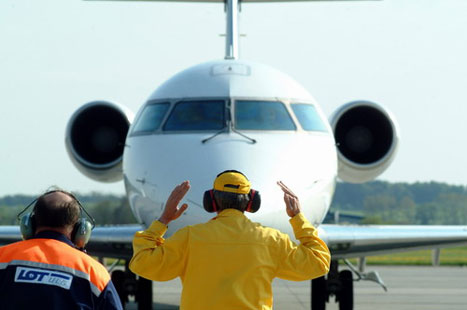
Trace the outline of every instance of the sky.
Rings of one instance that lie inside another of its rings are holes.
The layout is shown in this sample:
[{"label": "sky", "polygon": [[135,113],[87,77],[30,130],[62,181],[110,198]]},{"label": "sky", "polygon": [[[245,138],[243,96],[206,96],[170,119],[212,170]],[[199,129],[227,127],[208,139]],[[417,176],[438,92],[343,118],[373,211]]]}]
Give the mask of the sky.
[{"label": "sky", "polygon": [[[195,64],[224,57],[225,16],[222,4],[162,2],[89,2],[74,0],[1,0],[0,5],[0,196],[11,194],[39,194],[53,184],[81,194],[96,191],[107,193],[124,194],[123,182],[109,184],[92,181],[79,173],[68,158],[64,143],[66,125],[72,113],[86,102],[101,99],[123,104],[136,113],[152,92],[162,83],[176,73]],[[240,19],[240,58],[268,64],[288,74],[304,86],[315,98],[329,117],[341,104],[360,99],[373,101],[383,105],[395,115],[400,129],[400,148],[394,163],[378,179],[393,182],[443,182],[459,185],[467,185],[466,143],[467,117],[467,0],[386,0],[382,1],[347,1],[243,4]]]}]

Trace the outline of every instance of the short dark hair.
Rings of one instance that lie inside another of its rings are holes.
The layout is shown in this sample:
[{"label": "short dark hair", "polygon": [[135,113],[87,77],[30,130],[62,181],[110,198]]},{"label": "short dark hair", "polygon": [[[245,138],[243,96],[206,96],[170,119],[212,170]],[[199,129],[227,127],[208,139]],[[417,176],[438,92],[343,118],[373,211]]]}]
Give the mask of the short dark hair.
[{"label": "short dark hair", "polygon": [[[80,217],[80,205],[77,199],[72,194],[62,190],[53,190],[40,196],[34,206],[34,218],[36,227],[63,227],[72,226],[76,224]],[[62,193],[72,198],[72,201],[66,201],[59,199],[50,199],[49,195],[57,192]]]},{"label": "short dark hair", "polygon": [[214,190],[214,197],[216,204],[218,207],[219,211],[227,209],[235,209],[244,212],[246,209],[250,200],[249,195],[245,194],[239,194],[228,192]]}]

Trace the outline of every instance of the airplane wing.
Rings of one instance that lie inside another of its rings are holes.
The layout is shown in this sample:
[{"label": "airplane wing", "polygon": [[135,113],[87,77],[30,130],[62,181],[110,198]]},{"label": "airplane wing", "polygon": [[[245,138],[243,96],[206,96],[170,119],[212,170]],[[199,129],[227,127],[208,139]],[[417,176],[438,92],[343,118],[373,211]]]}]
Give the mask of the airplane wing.
[{"label": "airplane wing", "polygon": [[348,225],[322,224],[319,228],[319,235],[327,244],[330,249],[333,259],[361,257],[378,255],[412,250],[441,248],[467,244],[467,226],[453,226],[411,225]]},{"label": "airplane wing", "polygon": [[119,258],[126,259],[130,259],[133,254],[132,243],[134,234],[137,232],[145,229],[142,225],[118,225],[114,226],[107,226],[97,227],[93,230],[91,238],[85,249],[93,256]]},{"label": "airplane wing", "polygon": [[22,240],[20,231],[19,226],[10,226],[4,225],[6,226],[0,226],[0,246]]},{"label": "airplane wing", "polygon": [[[333,259],[360,257],[414,250],[440,248],[467,244],[467,226],[455,226],[407,225],[345,225],[323,224],[319,228],[319,235],[327,244],[331,251]],[[132,242],[135,232],[145,229],[142,225],[118,225],[97,227],[93,230],[91,238],[86,248],[89,254],[95,256],[128,259],[132,257]],[[21,240],[19,226],[0,226],[0,245],[6,244]]]},{"label": "airplane wing", "polygon": [[[91,255],[101,257],[110,257],[115,258],[130,259],[133,253],[132,246],[133,237],[136,232],[145,229],[142,225],[116,225],[114,226],[107,226],[97,227],[92,231],[92,235],[90,240],[86,247],[86,251]],[[19,226],[0,226],[0,245],[3,245],[22,240],[19,228]]]}]

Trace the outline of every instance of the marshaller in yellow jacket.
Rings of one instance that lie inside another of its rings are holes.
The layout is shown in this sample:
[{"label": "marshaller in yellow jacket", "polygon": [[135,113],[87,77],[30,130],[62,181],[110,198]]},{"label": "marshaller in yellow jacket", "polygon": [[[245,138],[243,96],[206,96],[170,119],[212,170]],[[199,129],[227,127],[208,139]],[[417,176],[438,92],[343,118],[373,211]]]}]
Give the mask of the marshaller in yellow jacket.
[{"label": "marshaller in yellow jacket", "polygon": [[[162,238],[168,227],[157,219],[147,230],[136,233],[133,243],[134,254],[129,267],[135,273],[150,280],[165,281],[180,277],[183,285],[180,308],[182,310],[272,309],[273,300],[271,283],[275,277],[297,281],[307,280],[325,275],[329,270],[330,254],[326,245],[317,235],[317,231],[308,221],[302,213],[295,214],[290,220],[296,238],[300,241],[299,246],[291,241],[288,235],[275,229],[262,226],[249,220],[241,211],[234,209],[225,209],[209,222],[183,228],[167,239]],[[176,210],[183,212],[186,206]],[[165,207],[169,206],[170,197]],[[177,206],[181,198],[176,202]]]}]

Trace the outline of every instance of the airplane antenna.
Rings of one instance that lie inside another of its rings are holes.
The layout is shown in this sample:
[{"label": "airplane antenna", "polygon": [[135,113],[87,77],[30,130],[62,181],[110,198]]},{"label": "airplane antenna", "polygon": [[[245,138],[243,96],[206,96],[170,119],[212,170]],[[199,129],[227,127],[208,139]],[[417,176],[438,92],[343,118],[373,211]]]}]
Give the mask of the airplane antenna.
[{"label": "airplane antenna", "polygon": [[238,41],[239,37],[238,32],[238,18],[239,4],[239,0],[225,0],[226,20],[226,50],[225,59],[238,59]]}]

